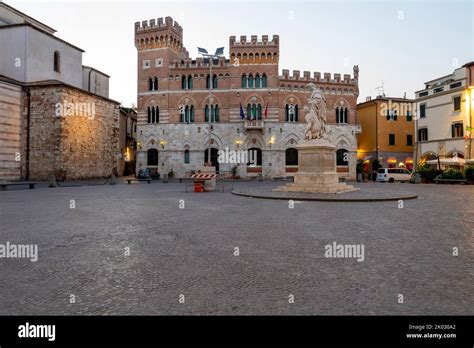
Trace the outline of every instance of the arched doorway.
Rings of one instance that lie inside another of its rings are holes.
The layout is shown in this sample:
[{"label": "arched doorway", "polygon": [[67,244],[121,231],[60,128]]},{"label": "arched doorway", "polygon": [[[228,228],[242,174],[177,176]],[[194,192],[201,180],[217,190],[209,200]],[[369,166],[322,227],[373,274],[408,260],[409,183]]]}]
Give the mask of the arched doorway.
[{"label": "arched doorway", "polygon": [[149,149],[147,152],[147,165],[150,166],[158,166],[158,150],[156,149]]},{"label": "arched doorway", "polygon": [[287,173],[290,172],[297,172],[298,170],[298,150],[295,148],[287,148],[285,151],[285,170]]},{"label": "arched doorway", "polygon": [[[211,159],[212,167],[213,165],[216,169],[216,173],[220,172],[219,171],[218,154],[218,149],[214,148],[211,148]],[[209,149],[205,149],[204,158],[204,163],[205,165],[208,161],[208,159]]]}]

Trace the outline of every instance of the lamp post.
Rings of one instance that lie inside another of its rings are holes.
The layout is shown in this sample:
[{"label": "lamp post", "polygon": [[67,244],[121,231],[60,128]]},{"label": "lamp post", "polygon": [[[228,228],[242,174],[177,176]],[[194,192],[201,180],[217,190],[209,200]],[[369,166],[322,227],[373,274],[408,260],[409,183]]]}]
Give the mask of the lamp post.
[{"label": "lamp post", "polygon": [[208,119],[209,124],[208,157],[208,162],[211,162],[211,139],[212,127],[211,123],[212,107],[212,93],[213,81],[212,70],[213,60],[222,56],[224,52],[224,47],[217,48],[214,54],[209,54],[206,49],[198,47],[198,53],[205,57],[209,58],[209,68],[210,72],[209,77],[209,96]]}]

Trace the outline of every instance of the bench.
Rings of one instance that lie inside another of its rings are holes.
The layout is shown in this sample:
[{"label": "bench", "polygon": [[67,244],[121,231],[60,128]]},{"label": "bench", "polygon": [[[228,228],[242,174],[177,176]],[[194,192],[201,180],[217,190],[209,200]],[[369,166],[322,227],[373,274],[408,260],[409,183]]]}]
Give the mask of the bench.
[{"label": "bench", "polygon": [[149,185],[151,181],[151,179],[127,179],[128,184],[131,184],[133,182],[141,182],[146,181]]},{"label": "bench", "polygon": [[34,182],[0,182],[1,191],[2,191],[6,190],[8,186],[29,185],[29,189],[34,189],[36,184],[38,183]]},{"label": "bench", "polygon": [[463,185],[467,183],[467,180],[461,179],[436,179],[434,180],[436,184],[443,183],[448,183],[450,184],[455,183],[459,183],[463,184]]}]

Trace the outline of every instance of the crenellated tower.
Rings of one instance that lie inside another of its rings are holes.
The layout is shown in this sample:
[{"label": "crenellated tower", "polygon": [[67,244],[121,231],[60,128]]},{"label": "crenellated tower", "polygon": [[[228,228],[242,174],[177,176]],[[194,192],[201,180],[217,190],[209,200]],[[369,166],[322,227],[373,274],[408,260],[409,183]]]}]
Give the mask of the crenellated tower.
[{"label": "crenellated tower", "polygon": [[183,45],[183,30],[179,23],[168,16],[164,18],[152,19],[148,21],[136,22],[135,25],[135,45],[137,50],[141,51],[160,48],[168,48],[175,52],[178,57],[183,58],[187,57],[187,52]]},{"label": "crenellated tower", "polygon": [[258,41],[257,35],[252,35],[249,42],[246,36],[240,36],[240,41],[237,42],[235,36],[231,36],[229,40],[229,47],[231,62],[234,63],[238,62],[240,64],[244,65],[267,64],[275,64],[278,68],[279,52],[279,36],[274,34],[271,41],[267,35],[263,35],[261,41]]},{"label": "crenellated tower", "polygon": [[154,80],[158,79],[159,89],[168,88],[167,81],[169,66],[173,61],[185,59],[190,55],[183,45],[183,29],[178,22],[169,17],[148,20],[150,21],[135,22],[135,43],[138,53],[138,92],[150,91],[150,79]]}]

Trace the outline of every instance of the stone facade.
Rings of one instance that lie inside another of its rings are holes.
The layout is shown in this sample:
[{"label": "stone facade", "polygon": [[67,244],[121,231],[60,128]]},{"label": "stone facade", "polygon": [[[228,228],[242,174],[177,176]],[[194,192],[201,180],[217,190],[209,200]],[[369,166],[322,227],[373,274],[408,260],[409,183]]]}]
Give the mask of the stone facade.
[{"label": "stone facade", "polygon": [[0,148],[0,179],[11,180],[19,180],[21,177],[22,167],[21,169],[22,149],[21,131],[23,124],[23,101],[24,95],[22,87],[5,81],[0,81],[0,142],[2,146]]},{"label": "stone facade", "polygon": [[[196,167],[204,164],[206,150],[210,144],[212,148],[220,150],[243,150],[256,147],[261,150],[262,164],[256,168],[247,168],[246,164],[240,164],[237,173],[241,176],[261,174],[266,177],[291,175],[297,168],[286,165],[286,150],[294,147],[302,141],[305,123],[303,108],[309,95],[306,85],[312,82],[324,91],[327,100],[329,128],[334,130],[332,137],[338,148],[348,151],[348,164],[338,165],[338,172],[343,176],[355,178],[357,144],[356,135],[359,129],[356,123],[356,101],[358,94],[358,67],[354,67],[354,76],[337,74],[304,72],[284,70],[279,76],[279,36],[274,34],[271,39],[265,34],[259,41],[254,34],[249,40],[243,35],[238,42],[235,36],[229,38],[229,59],[221,57],[210,62],[204,58],[191,59],[182,42],[183,28],[175,21],[167,17],[135,24],[135,42],[138,53],[138,140],[137,169],[150,168],[166,174],[171,168],[177,176],[183,176]],[[210,125],[205,115],[208,104],[218,107],[218,120],[212,120],[212,132],[209,136]],[[212,90],[212,102],[209,103],[209,81],[210,67],[217,84]],[[149,150],[158,150],[158,162],[149,163]],[[234,165],[219,163],[219,171],[228,171]],[[241,119],[240,104],[244,110],[245,120]],[[292,107],[295,111],[290,118],[289,111]],[[253,116],[249,116],[248,106]],[[185,151],[189,151],[189,156],[185,156]],[[185,163],[185,157],[189,159],[189,163]]]},{"label": "stone facade", "polygon": [[[37,180],[45,180],[51,174],[55,173],[69,180],[73,180],[104,177],[111,175],[116,167],[116,160],[119,152],[118,143],[118,124],[119,116],[118,105],[108,100],[81,90],[63,85],[53,85],[31,88],[30,123],[30,178]],[[79,114],[72,108],[76,105],[87,105],[93,113],[84,108]],[[61,105],[67,107],[60,110]]]}]

